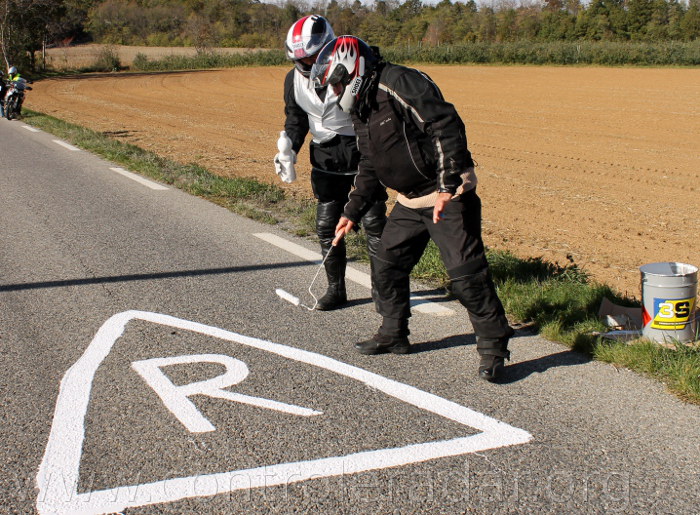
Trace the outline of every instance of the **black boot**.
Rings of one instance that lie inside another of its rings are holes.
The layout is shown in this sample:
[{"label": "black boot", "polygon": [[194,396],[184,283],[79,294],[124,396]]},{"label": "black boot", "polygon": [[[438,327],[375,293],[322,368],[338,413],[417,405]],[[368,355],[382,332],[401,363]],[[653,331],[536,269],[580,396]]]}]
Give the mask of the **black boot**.
[{"label": "black boot", "polygon": [[325,262],[325,269],[328,282],[328,288],[326,294],[320,298],[316,306],[316,310],[327,311],[337,309],[343,306],[347,303],[347,296],[345,282],[345,274],[347,262],[344,252],[340,255],[333,255],[340,249],[336,248],[332,248],[325,252],[331,252]]},{"label": "black boot", "polygon": [[505,359],[510,359],[510,352],[507,350],[508,338],[498,340],[482,339],[477,340],[477,350],[481,357],[478,372],[479,378],[492,382],[496,381],[502,377],[505,367]]},{"label": "black boot", "polygon": [[329,285],[326,294],[320,298],[316,307],[317,310],[326,311],[334,310],[344,306],[347,302],[347,295],[344,286],[334,285]]},{"label": "black boot", "polygon": [[362,354],[371,355],[387,352],[398,354],[406,354],[410,353],[410,344],[408,340],[408,336],[410,332],[408,328],[408,318],[399,318],[399,319],[384,317],[382,324],[377,333],[371,339],[355,344],[355,348]]},{"label": "black boot", "polygon": [[323,311],[333,310],[341,307],[347,303],[347,296],[345,284],[345,273],[347,263],[345,241],[341,240],[334,248],[332,244],[335,228],[342,212],[344,203],[337,201],[321,202],[317,205],[317,214],[316,227],[323,256],[327,258],[324,263],[328,284],[327,293],[319,299],[315,309]]},{"label": "black boot", "polygon": [[394,337],[388,336],[378,333],[368,340],[356,343],[355,347],[361,354],[370,355],[374,355],[386,352],[390,352],[394,354],[406,354],[410,353],[410,344],[407,337]]}]

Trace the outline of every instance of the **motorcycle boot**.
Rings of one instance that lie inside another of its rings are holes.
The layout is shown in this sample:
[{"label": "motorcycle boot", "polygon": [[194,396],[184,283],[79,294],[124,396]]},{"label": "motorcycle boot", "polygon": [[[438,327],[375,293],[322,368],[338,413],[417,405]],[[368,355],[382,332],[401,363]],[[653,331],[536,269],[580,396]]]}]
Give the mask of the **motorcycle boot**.
[{"label": "motorcycle boot", "polygon": [[382,324],[377,333],[373,337],[368,340],[356,343],[355,347],[361,354],[368,355],[374,355],[389,352],[395,354],[409,354],[411,350],[408,338],[410,332],[408,328],[408,319],[404,318],[397,319],[384,317]]},{"label": "motorcycle boot", "polygon": [[479,378],[492,382],[496,381],[503,376],[505,365],[505,359],[510,359],[510,353],[507,349],[508,339],[489,339],[477,338],[477,350],[480,356],[480,362],[478,370]]},{"label": "motorcycle boot", "polygon": [[325,295],[320,298],[316,306],[317,310],[325,311],[337,309],[347,304],[347,297],[345,281],[347,262],[345,240],[341,240],[334,248],[332,244],[335,228],[342,212],[343,203],[336,201],[322,203],[320,201],[317,206],[317,219],[316,224],[323,255],[326,259],[324,264],[328,285]]},{"label": "motorcycle boot", "polygon": [[509,359],[510,353],[507,349],[508,342],[515,332],[509,324],[489,272],[485,269],[472,274],[466,274],[452,279],[450,289],[463,306],[467,308],[470,320],[477,338],[477,350],[481,357],[478,372],[479,377],[485,380],[494,381],[502,376],[505,366],[505,359]]},{"label": "motorcycle boot", "polygon": [[347,261],[345,255],[345,245],[340,243],[334,248],[324,248],[324,255],[331,251],[331,255],[326,260],[324,265],[328,283],[328,287],[324,296],[319,299],[315,309],[323,311],[338,309],[347,303],[347,297],[345,281],[345,276]]}]

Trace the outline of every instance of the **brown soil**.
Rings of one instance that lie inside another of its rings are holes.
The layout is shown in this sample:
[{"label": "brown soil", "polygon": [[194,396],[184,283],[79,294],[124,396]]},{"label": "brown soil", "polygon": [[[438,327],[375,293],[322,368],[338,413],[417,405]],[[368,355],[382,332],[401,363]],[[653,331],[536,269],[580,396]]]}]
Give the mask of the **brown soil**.
[{"label": "brown soil", "polygon": [[[454,103],[466,123],[470,147],[478,163],[479,191],[484,203],[484,240],[489,247],[509,250],[521,257],[540,257],[561,264],[576,263],[597,280],[639,298],[639,265],[657,261],[677,261],[700,265],[698,202],[700,187],[700,69],[629,69],[540,67],[421,66],[441,87],[447,99]],[[91,76],[38,81],[26,101],[27,107],[88,127],[183,162],[196,162],[224,176],[248,176],[279,184],[294,195],[310,196],[308,152],[304,149],[299,156],[298,181],[290,186],[280,184],[271,165],[277,136],[283,125],[282,82],[287,69],[278,66],[212,71]]]}]

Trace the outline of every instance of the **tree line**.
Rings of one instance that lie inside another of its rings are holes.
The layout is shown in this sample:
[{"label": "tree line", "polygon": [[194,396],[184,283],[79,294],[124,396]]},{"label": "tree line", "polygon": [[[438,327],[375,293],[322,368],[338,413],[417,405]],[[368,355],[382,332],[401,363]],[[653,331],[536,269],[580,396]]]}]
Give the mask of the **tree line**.
[{"label": "tree line", "polygon": [[297,19],[308,13],[322,13],[332,24],[337,34],[354,34],[380,47],[441,46],[475,43],[550,42],[694,42],[700,38],[700,0],[580,0],[494,0],[490,3],[483,2],[443,0],[436,4],[425,4],[418,0],[376,0],[369,2],[334,0],[305,3],[300,0],[287,0],[283,3],[264,3],[258,0],[0,0],[0,40],[5,61],[24,61],[34,69],[38,53],[46,46],[90,41],[107,44],[166,46],[193,46],[203,50],[214,47],[236,47],[281,49],[289,26]]}]

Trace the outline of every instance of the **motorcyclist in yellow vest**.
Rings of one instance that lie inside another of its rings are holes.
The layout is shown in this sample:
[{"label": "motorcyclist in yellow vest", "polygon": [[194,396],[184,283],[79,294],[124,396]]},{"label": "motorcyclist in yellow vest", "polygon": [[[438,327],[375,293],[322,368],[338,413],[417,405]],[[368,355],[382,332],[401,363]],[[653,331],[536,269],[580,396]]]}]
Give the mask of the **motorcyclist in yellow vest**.
[{"label": "motorcyclist in yellow vest", "polygon": [[[15,66],[11,66],[8,70],[7,75],[7,79],[3,80],[0,95],[0,115],[5,118],[5,97],[9,88],[12,83],[17,83],[21,81],[25,83],[31,82],[23,79]],[[17,108],[18,115],[21,111],[23,101],[23,94],[20,98]],[[25,88],[30,90],[33,88],[26,87],[26,83]]]},{"label": "motorcyclist in yellow vest", "polygon": [[21,77],[16,67],[14,66],[13,66],[8,69],[8,81],[13,82],[19,80]]}]

